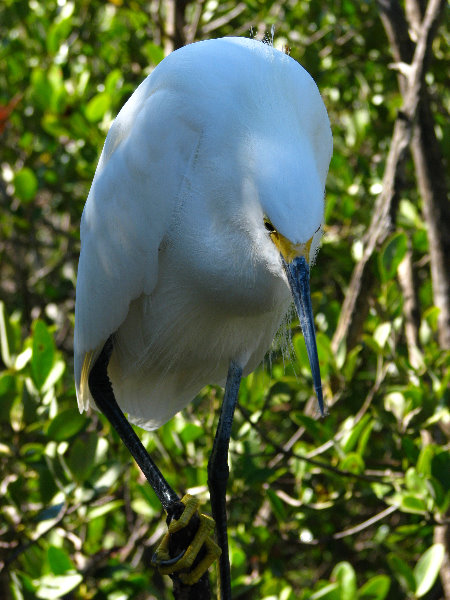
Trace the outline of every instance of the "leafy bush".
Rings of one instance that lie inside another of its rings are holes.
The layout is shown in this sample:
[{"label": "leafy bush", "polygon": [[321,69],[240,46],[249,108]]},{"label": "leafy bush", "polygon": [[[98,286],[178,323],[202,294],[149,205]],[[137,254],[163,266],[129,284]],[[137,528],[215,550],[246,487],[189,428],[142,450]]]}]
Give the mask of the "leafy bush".
[{"label": "leafy bush", "polygon": [[[275,344],[269,363],[243,380],[230,449],[229,529],[235,598],[326,600],[445,597],[438,571],[444,563],[445,519],[449,506],[448,402],[449,360],[439,341],[438,315],[429,270],[429,233],[414,180],[414,163],[408,159],[392,230],[373,255],[367,311],[355,343],[334,345],[333,340],[350,277],[364,250],[364,240],[380,190],[394,119],[402,103],[378,11],[373,3],[337,2],[332,12],[321,3],[307,0],[294,3],[240,3],[232,14],[227,3],[203,3],[196,38],[247,32],[250,23],[276,24],[275,43],[291,45],[291,54],[315,76],[329,110],[336,146],[328,181],[325,238],[311,281],[321,367],[330,413],[323,421],[316,417],[305,344],[293,324],[291,356],[285,357]],[[45,2],[6,0],[0,7],[0,130],[2,149],[0,232],[0,369],[0,513],[0,598],[17,600],[63,598],[108,599],[171,598],[171,585],[150,567],[150,556],[165,527],[159,502],[102,414],[78,414],[72,375],[72,331],[79,220],[104,137],[114,115],[140,81],[163,58],[164,29],[153,3],[109,1]],[[206,467],[223,390],[212,387],[204,389],[189,407],[154,434],[137,432],[174,489],[197,493],[208,507]],[[443,34],[433,44],[434,59],[426,76],[439,140],[446,131],[442,100],[446,74]],[[408,319],[400,269],[411,260],[419,303],[418,338],[412,346],[407,336]],[[195,23],[196,4],[186,6],[187,24]]]}]

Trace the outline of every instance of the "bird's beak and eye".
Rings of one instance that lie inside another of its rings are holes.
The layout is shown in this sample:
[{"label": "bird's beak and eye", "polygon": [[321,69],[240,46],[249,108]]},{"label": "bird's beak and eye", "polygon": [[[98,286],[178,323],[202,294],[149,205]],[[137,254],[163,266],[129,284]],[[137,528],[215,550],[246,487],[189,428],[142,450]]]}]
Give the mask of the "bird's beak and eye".
[{"label": "bird's beak and eye", "polygon": [[264,225],[269,234],[272,241],[279,251],[282,264],[286,274],[302,329],[305,341],[315,389],[321,415],[324,416],[325,412],[323,400],[322,388],[312,308],[309,281],[309,257],[311,245],[313,238],[302,244],[295,245],[279,232],[275,228],[268,218],[264,218]]}]

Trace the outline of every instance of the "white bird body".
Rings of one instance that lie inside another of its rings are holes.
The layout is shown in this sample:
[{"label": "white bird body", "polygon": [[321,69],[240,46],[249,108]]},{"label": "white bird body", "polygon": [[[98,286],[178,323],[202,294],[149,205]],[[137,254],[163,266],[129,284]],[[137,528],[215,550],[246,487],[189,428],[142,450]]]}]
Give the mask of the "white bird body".
[{"label": "white bird body", "polygon": [[332,138],[326,110],[314,81],[292,58],[261,42],[236,37],[194,43],[171,54],[142,83],[122,109],[109,131],[83,214],[81,229],[81,250],[77,285],[75,341],[75,375],[79,408],[87,410],[91,398],[87,383],[89,368],[110,335],[114,334],[114,348],[108,370],[118,404],[133,422],[151,431],[165,422],[185,406],[206,383],[224,384],[231,359],[240,365],[246,375],[263,359],[292,300],[278,249],[264,228],[264,216],[295,247],[312,240],[309,258],[313,260],[321,237],[325,182],[332,150]]}]

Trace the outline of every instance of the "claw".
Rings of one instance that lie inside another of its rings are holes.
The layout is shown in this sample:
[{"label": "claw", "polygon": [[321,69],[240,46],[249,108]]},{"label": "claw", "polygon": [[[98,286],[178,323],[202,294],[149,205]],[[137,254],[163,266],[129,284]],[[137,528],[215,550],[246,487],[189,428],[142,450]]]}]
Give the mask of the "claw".
[{"label": "claw", "polygon": [[[185,495],[181,500],[185,508],[179,519],[172,519],[167,532],[164,536],[151,561],[163,575],[178,574],[181,581],[186,585],[194,585],[221,554],[221,550],[211,537],[214,531],[215,523],[212,518],[204,514],[198,513],[200,524],[194,537],[188,547],[175,557],[171,557],[169,553],[169,544],[170,536],[187,526],[193,516],[198,510],[200,503],[197,499],[189,495]],[[206,551],[204,556],[192,570],[190,570],[203,546],[205,546]]]}]

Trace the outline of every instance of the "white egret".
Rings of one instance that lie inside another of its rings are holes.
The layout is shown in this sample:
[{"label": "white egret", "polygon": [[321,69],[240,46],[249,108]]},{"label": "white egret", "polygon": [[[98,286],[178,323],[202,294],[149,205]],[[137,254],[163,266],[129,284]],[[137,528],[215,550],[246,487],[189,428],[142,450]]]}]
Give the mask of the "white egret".
[{"label": "white egret", "polygon": [[[206,383],[226,384],[225,395],[208,470],[211,502],[221,554],[219,572],[222,598],[231,598],[226,524],[225,493],[228,476],[227,455],[233,417],[241,376],[250,373],[263,358],[293,298],[304,332],[320,410],[323,404],[309,288],[309,265],[314,259],[322,233],[325,182],[332,151],[332,138],[327,112],[316,85],[308,73],[289,56],[257,40],[226,38],[195,43],[170,54],[135,91],[115,120],[108,134],[82,217],[81,244],[76,297],[75,346],[75,379],[80,410],[96,406],[108,417],[139,464],[173,523],[178,523],[180,499],[163,478],[125,418],[149,431],[159,427],[185,406]],[[189,585],[198,579],[218,553],[207,539],[208,555],[196,568],[190,568],[202,543],[194,540],[182,558],[169,559],[166,539],[158,559],[169,573],[179,571]],[[188,507],[178,524],[185,524],[196,505],[183,498]]]}]

